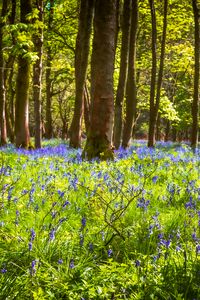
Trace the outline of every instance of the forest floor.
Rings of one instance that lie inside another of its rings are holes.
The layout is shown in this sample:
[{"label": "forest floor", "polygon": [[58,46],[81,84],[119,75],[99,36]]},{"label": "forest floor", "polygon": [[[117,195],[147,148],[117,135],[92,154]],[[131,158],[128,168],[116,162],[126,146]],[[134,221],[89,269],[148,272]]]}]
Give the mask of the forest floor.
[{"label": "forest floor", "polygon": [[159,299],[200,299],[200,149],[194,154],[187,144],[158,143],[155,149],[147,149],[145,141],[137,141],[127,150],[116,151],[114,161],[102,162],[95,160],[90,162],[81,160],[81,150],[69,149],[68,144],[57,140],[44,141],[42,149],[28,151],[16,148],[10,144],[7,148],[1,148],[0,189],[0,299],[34,300],[57,299],[86,299]]}]

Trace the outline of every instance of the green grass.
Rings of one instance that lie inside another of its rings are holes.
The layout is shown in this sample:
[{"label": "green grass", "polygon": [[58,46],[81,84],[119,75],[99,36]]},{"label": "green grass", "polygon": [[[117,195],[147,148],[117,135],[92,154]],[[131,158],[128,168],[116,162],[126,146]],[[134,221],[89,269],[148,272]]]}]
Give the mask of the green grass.
[{"label": "green grass", "polygon": [[56,141],[51,141],[51,145],[45,142],[46,149],[28,152],[18,151],[11,146],[1,151],[0,186],[0,299],[34,300],[53,299],[156,299],[200,299],[200,162],[198,154],[194,155],[186,145],[161,144],[154,150],[150,150],[142,143],[134,144],[129,151],[119,151],[114,162],[88,162],[80,160],[80,151],[74,151]]}]

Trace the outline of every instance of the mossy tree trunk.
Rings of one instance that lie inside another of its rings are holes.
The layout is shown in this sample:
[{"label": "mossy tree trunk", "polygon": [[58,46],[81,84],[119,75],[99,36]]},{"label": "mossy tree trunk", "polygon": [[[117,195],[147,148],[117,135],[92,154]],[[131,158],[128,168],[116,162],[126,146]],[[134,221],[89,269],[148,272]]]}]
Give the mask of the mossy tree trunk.
[{"label": "mossy tree trunk", "polygon": [[94,32],[93,47],[91,67],[91,123],[84,151],[83,152],[83,157],[90,159],[97,157],[101,159],[107,159],[113,157],[112,147],[111,143],[112,135],[114,111],[113,78],[115,53],[116,21],[116,8],[117,0],[96,0],[95,8],[94,27]]},{"label": "mossy tree trunk", "polygon": [[198,132],[199,112],[199,94],[200,74],[200,32],[199,28],[200,24],[199,25],[200,13],[200,8],[198,8],[197,0],[192,0],[193,10],[194,15],[195,31],[194,35],[195,37],[195,60],[194,81],[194,90],[193,94],[192,113],[192,124],[191,145],[194,150],[197,146],[198,142]]},{"label": "mossy tree trunk", "polygon": [[[35,33],[34,40],[35,50],[37,54],[38,58],[38,59],[34,65],[33,70],[33,98],[34,104],[35,124],[35,147],[37,148],[41,148],[42,131],[41,114],[41,107],[42,85],[42,64],[43,42],[43,29],[41,28],[40,27],[36,35]],[[35,4],[38,10],[39,17],[39,21],[43,24],[43,0],[36,0]]]},{"label": "mossy tree trunk", "polygon": [[125,91],[127,79],[128,61],[129,47],[130,40],[131,10],[131,0],[124,0],[123,12],[122,27],[122,43],[121,48],[120,67],[120,71],[118,84],[116,97],[115,108],[114,129],[114,145],[116,149],[118,149],[121,143],[122,127],[122,110]]},{"label": "mossy tree trunk", "polygon": [[5,24],[5,23],[4,19],[7,13],[8,3],[8,1],[7,0],[3,0],[1,13],[0,24],[0,131],[1,135],[0,140],[0,145],[5,145],[7,142],[7,136],[6,123],[5,108],[6,100],[5,81],[5,73],[4,64],[5,64],[3,56],[3,28]]},{"label": "mossy tree trunk", "polygon": [[136,118],[137,93],[136,88],[136,39],[138,23],[138,0],[132,0],[132,8],[131,23],[130,44],[129,56],[128,69],[128,74],[126,92],[126,104],[125,119],[123,131],[122,146],[126,149],[129,145],[130,140],[132,136],[133,124]]},{"label": "mossy tree trunk", "polygon": [[[16,113],[15,122],[15,142],[17,147],[28,148],[30,144],[29,123],[29,89],[30,67],[30,63],[29,59],[22,54],[20,54],[18,60],[18,71],[16,85],[16,96],[15,115]],[[20,0],[21,23],[28,24],[27,15],[31,13],[32,9],[32,5],[31,0]]]},{"label": "mossy tree trunk", "polygon": [[81,0],[80,9],[78,35],[77,33],[75,56],[75,75],[76,91],[74,112],[72,121],[70,129],[70,146],[76,148],[81,147],[81,127],[83,114],[84,102],[84,86],[86,78],[89,52],[91,32],[94,8],[94,0]]}]

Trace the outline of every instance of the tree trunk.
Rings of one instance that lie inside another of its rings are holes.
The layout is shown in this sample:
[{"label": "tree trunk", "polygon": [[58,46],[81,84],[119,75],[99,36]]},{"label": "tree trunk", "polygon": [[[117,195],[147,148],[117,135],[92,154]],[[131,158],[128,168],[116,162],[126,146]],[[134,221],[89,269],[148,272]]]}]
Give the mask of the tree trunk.
[{"label": "tree trunk", "polygon": [[[41,118],[41,107],[42,85],[42,64],[43,42],[43,30],[44,29],[40,28],[37,33],[34,37],[35,50],[37,54],[38,58],[33,68],[33,98],[34,102],[35,124],[35,147],[37,148],[41,148],[42,131]],[[43,20],[43,0],[36,0],[36,5],[38,9],[39,13],[39,20],[42,24]]]},{"label": "tree trunk", "polygon": [[168,119],[167,122],[165,130],[165,137],[164,141],[167,142],[169,141],[170,127],[170,122]]},{"label": "tree trunk", "polygon": [[90,126],[90,98],[88,89],[85,83],[84,96],[84,121],[85,123],[86,135],[88,134]]},{"label": "tree trunk", "polygon": [[122,125],[122,109],[125,90],[127,80],[128,60],[129,47],[130,39],[130,35],[131,13],[131,0],[124,0],[123,14],[122,27],[122,43],[121,50],[120,67],[120,71],[118,84],[117,91],[115,106],[114,132],[114,145],[116,149],[118,149],[121,143]]},{"label": "tree trunk", "polygon": [[130,140],[132,135],[133,124],[136,118],[137,93],[136,90],[136,38],[138,23],[138,0],[132,0],[132,13],[131,24],[130,45],[129,55],[128,74],[127,82],[126,95],[126,113],[124,126],[123,131],[123,135],[122,146],[126,149],[129,145]]},{"label": "tree trunk", "polygon": [[81,128],[83,112],[84,102],[84,84],[86,79],[88,60],[90,44],[90,38],[92,25],[94,6],[94,0],[81,0],[79,20],[79,25],[77,38],[76,42],[75,61],[75,72],[76,92],[74,112],[73,118],[70,130],[70,146],[76,148],[81,147]]},{"label": "tree trunk", "polygon": [[195,26],[195,34],[194,32],[195,38],[195,60],[194,81],[194,90],[192,108],[192,129],[191,142],[191,146],[194,150],[197,146],[198,142],[198,132],[199,112],[199,96],[200,66],[200,32],[199,28],[200,24],[199,23],[199,19],[200,9],[198,9],[197,0],[192,0],[193,9]]},{"label": "tree trunk", "polygon": [[150,98],[150,107],[149,126],[148,146],[152,148],[155,144],[155,107],[154,103],[156,88],[156,73],[157,69],[156,65],[157,59],[156,47],[157,39],[156,17],[154,2],[154,0],[149,0],[150,7],[151,11],[151,15],[152,35],[152,62],[151,79]]},{"label": "tree trunk", "polygon": [[1,146],[6,144],[7,142],[6,120],[5,113],[6,94],[5,87],[5,79],[3,51],[3,28],[5,24],[4,23],[4,17],[6,16],[7,12],[8,5],[7,0],[3,0],[2,6],[1,17],[2,20],[0,20],[0,130],[1,134],[0,143]]},{"label": "tree trunk", "polygon": [[[52,54],[51,45],[47,45],[47,53],[46,72],[46,121],[45,132],[45,136],[47,139],[51,139],[53,136],[52,116],[52,98],[51,87],[52,83],[51,76],[51,68]],[[54,0],[50,0],[50,7],[48,23],[48,32],[50,32],[52,27],[53,18],[54,10]]]},{"label": "tree trunk", "polygon": [[114,108],[113,79],[115,52],[115,41],[116,19],[116,0],[96,0],[94,24],[94,30],[93,49],[91,67],[91,89],[92,93],[91,124],[85,147],[83,154],[83,157],[90,159],[97,157],[104,159],[113,158],[113,153],[111,148]]},{"label": "tree trunk", "polygon": [[[15,111],[16,115],[15,122],[15,132],[16,138],[15,142],[17,147],[22,147],[26,148],[30,146],[29,121],[29,87],[30,67],[30,63],[28,59],[21,53],[18,60],[18,70],[16,86],[16,107]],[[32,9],[31,4],[31,0],[20,0],[21,14],[21,23],[28,24],[27,14],[30,14]]]},{"label": "tree trunk", "polygon": [[161,47],[160,64],[157,83],[156,96],[156,100],[154,100],[155,96],[156,76],[156,38],[157,34],[156,25],[156,16],[155,12],[154,1],[153,0],[149,0],[151,8],[152,24],[152,57],[153,61],[152,72],[151,93],[150,100],[150,110],[149,131],[149,135],[148,146],[150,147],[154,147],[155,143],[155,139],[157,123],[158,119],[158,114],[160,102],[161,89],[162,85],[163,75],[164,66],[165,50],[166,38],[167,22],[167,18],[168,0],[164,0],[164,14],[163,27],[162,38]]}]

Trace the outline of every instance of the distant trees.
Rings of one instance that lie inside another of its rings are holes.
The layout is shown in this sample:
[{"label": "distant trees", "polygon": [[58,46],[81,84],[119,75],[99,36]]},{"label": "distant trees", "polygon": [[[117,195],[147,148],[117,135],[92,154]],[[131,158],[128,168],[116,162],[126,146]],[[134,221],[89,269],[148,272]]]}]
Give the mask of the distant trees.
[{"label": "distant trees", "polygon": [[35,138],[35,147],[41,148],[42,136],[49,139],[53,137],[69,138],[70,147],[81,147],[81,139],[86,132],[87,138],[83,156],[90,158],[96,156],[104,158],[113,156],[113,143],[116,150],[121,146],[128,147],[133,136],[148,139],[148,146],[153,147],[158,139],[173,140],[190,139],[193,149],[198,145],[199,121],[199,13],[200,5],[199,0],[184,1],[176,0],[146,0],[142,1],[134,0],[87,0],[83,1],[69,0],[31,0],[10,1],[2,0],[0,4],[0,144],[5,145],[8,141],[15,142],[16,146],[28,148],[30,144],[30,135]]}]

